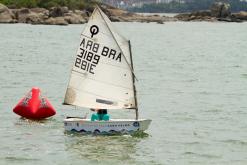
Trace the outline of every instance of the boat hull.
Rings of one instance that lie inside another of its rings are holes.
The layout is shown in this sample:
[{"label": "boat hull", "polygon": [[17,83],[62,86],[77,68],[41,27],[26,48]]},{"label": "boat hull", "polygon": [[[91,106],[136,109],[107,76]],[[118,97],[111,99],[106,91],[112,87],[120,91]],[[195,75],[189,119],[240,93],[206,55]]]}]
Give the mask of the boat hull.
[{"label": "boat hull", "polygon": [[139,131],[144,131],[147,129],[151,122],[151,120],[147,119],[132,120],[128,119],[114,119],[107,121],[92,121],[89,119],[84,119],[73,117],[72,118],[68,118],[64,120],[64,126],[66,131],[74,131],[87,134],[93,133],[94,134],[113,134],[117,133],[126,134],[130,134]]}]

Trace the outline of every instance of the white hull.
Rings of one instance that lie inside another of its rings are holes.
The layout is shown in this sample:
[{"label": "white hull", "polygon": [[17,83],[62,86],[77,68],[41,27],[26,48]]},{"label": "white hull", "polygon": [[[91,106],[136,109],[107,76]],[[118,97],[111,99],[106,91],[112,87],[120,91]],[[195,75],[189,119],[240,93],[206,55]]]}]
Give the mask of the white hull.
[{"label": "white hull", "polygon": [[64,120],[64,124],[66,132],[67,131],[74,131],[83,133],[88,134],[92,133],[99,134],[111,134],[118,133],[129,134],[133,133],[137,131],[145,131],[148,127],[152,120],[146,119],[133,120],[129,119],[114,119],[107,121],[92,121],[89,119],[84,119],[78,118],[72,117],[74,118],[68,118]]}]

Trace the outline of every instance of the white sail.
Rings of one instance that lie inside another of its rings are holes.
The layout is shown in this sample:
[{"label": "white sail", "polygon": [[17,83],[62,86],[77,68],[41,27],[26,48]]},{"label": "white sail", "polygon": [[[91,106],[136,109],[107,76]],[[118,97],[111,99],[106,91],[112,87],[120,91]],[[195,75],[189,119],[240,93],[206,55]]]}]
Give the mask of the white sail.
[{"label": "white sail", "polygon": [[131,66],[131,60],[129,42],[117,33],[112,26],[111,22],[105,14],[97,7],[96,7],[85,28],[81,35],[80,45],[77,52],[73,65],[70,79],[66,93],[64,103],[83,107],[94,108],[119,109],[136,108],[133,80],[133,72]]}]

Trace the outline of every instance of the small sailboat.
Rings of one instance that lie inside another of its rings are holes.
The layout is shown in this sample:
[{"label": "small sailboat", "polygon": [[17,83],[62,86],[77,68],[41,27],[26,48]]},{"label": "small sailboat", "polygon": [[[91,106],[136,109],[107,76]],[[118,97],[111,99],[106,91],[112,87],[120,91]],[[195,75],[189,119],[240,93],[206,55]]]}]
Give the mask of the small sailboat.
[{"label": "small sailboat", "polygon": [[142,131],[146,130],[151,122],[149,119],[139,119],[135,83],[135,77],[133,69],[133,65],[131,51],[130,42],[120,35],[114,28],[111,22],[104,12],[97,6],[96,6],[83,32],[82,32],[78,50],[74,61],[68,86],[65,95],[64,104],[95,109],[114,109],[118,110],[125,109],[134,109],[136,112],[136,117],[133,119],[111,119],[107,121],[101,120],[97,121],[93,121],[79,117],[67,117],[64,121],[65,131],[75,131],[85,133],[125,133],[129,134],[138,131]]}]

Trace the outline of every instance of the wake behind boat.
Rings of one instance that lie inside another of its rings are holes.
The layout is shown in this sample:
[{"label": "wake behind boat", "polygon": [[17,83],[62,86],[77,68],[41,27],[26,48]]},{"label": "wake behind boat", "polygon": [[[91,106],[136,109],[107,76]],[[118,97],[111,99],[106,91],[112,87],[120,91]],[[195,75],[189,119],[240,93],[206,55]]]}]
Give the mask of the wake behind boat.
[{"label": "wake behind boat", "polygon": [[91,133],[114,133],[118,132],[125,133],[130,133],[138,131],[143,131],[147,129],[151,121],[147,119],[139,119],[135,83],[135,78],[131,52],[130,41],[119,35],[113,27],[111,22],[101,9],[97,6],[91,16],[84,30],[81,35],[80,43],[72,70],[70,79],[65,96],[64,104],[96,109],[135,109],[136,113],[136,119],[116,119],[93,121],[76,117],[70,117],[64,120],[65,130],[70,131],[75,131]]}]

